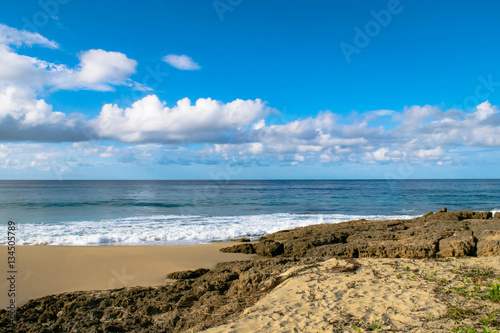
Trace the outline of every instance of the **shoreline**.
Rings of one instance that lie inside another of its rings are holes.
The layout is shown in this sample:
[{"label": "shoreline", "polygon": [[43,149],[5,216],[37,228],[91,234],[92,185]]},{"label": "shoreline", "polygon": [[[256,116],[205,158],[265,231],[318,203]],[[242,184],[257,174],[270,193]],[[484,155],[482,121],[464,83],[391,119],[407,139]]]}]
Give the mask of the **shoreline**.
[{"label": "shoreline", "polygon": [[[321,224],[276,232],[260,238],[257,242],[223,243],[190,246],[96,247],[19,246],[16,258],[30,258],[17,268],[35,283],[31,288],[44,287],[46,294],[58,294],[30,301],[17,309],[18,322],[12,323],[6,310],[0,310],[0,325],[25,333],[49,328],[53,331],[98,330],[108,331],[173,332],[217,332],[290,331],[310,328],[311,332],[336,331],[371,331],[375,328],[391,331],[440,332],[467,329],[500,328],[500,298],[496,292],[500,286],[500,213],[463,211],[448,212],[445,208],[410,220],[356,220],[333,224]],[[70,283],[80,292],[61,293],[64,287],[61,282]],[[54,286],[55,281],[59,290],[47,292],[48,285]],[[49,276],[39,275],[45,270]],[[19,290],[24,288],[20,279]]]},{"label": "shoreline", "polygon": [[[173,272],[201,268],[213,269],[217,263],[226,261],[247,260],[253,255],[221,253],[219,249],[228,246],[228,243],[212,243],[212,244],[165,246],[76,246],[16,245],[17,278],[16,285],[17,292],[16,299],[16,306],[20,307],[30,300],[50,295],[76,291],[103,290],[139,286],[156,286],[164,284],[166,275]],[[10,300],[7,296],[8,284],[7,278],[2,278],[0,284],[0,300],[1,308],[5,308]],[[3,245],[0,248],[0,262],[7,263],[7,246]],[[2,277],[7,275],[6,271],[2,269]]]}]

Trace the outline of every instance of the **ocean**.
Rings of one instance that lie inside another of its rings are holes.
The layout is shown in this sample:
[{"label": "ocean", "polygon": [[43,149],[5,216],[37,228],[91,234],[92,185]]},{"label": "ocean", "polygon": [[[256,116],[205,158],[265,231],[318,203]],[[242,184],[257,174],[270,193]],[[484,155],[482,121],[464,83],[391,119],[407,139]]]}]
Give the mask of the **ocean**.
[{"label": "ocean", "polygon": [[[275,231],[320,223],[334,223],[355,219],[389,219],[410,218],[446,207],[451,210],[500,211],[500,180],[236,180],[232,181],[0,181],[0,218],[5,228],[10,219],[17,223],[17,244],[72,245],[166,245],[197,244],[242,237],[256,238]],[[0,244],[7,244],[7,231],[0,239]]]}]

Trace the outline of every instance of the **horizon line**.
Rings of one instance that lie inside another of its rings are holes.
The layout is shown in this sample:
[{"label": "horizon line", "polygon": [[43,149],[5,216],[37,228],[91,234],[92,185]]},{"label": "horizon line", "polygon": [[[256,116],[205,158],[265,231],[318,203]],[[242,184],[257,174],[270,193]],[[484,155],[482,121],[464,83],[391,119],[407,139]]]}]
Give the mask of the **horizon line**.
[{"label": "horizon line", "polygon": [[243,181],[400,181],[423,180],[455,180],[453,181],[462,180],[500,180],[500,178],[407,178],[403,179],[381,178],[301,178],[286,178],[280,179],[276,178],[264,179],[255,179],[252,178],[248,179],[0,179],[0,182],[7,181],[57,181],[61,182],[66,181],[207,181],[220,182]]}]

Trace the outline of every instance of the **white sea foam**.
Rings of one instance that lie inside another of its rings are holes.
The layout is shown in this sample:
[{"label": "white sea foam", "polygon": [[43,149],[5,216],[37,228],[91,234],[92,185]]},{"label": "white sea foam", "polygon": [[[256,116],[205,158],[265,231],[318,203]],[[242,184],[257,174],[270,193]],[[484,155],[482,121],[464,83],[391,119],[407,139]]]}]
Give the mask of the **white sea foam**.
[{"label": "white sea foam", "polygon": [[[247,237],[254,239],[266,234],[282,230],[321,223],[337,223],[343,221],[358,219],[398,219],[415,217],[408,215],[391,216],[373,215],[311,214],[273,214],[233,216],[196,216],[164,215],[133,217],[109,220],[69,222],[49,224],[18,224],[18,244],[23,245],[43,244],[48,245],[165,245],[196,244],[205,243],[216,240],[225,240],[234,238]],[[5,238],[0,243],[5,245]]]}]

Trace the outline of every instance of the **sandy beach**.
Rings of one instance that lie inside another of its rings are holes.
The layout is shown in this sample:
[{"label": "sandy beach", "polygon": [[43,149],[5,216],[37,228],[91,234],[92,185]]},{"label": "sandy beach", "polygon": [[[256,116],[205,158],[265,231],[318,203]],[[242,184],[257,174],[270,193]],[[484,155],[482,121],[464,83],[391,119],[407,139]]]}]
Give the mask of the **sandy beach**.
[{"label": "sandy beach", "polygon": [[[235,254],[221,253],[219,249],[228,246],[227,242],[201,245],[185,246],[16,246],[17,276],[17,306],[21,306],[31,299],[64,292],[90,290],[101,290],[137,286],[155,286],[163,284],[167,274],[176,271],[200,268],[212,269],[219,261],[248,260],[251,256],[244,254]],[[3,277],[0,283],[0,302],[3,308],[8,302],[7,295],[8,281]],[[0,259],[2,263],[7,263],[7,250],[6,246],[0,246]],[[2,264],[2,276],[6,274]]]},{"label": "sandy beach", "polygon": [[[25,304],[17,309],[18,322],[12,323],[7,311],[0,311],[0,326],[22,332],[60,331],[135,332],[349,332],[381,331],[388,332],[481,332],[494,332],[500,330],[500,215],[489,212],[448,212],[444,209],[408,220],[357,220],[334,224],[321,224],[277,232],[264,236],[254,243],[222,243],[194,246],[150,247],[86,247],[20,246],[17,252],[19,302]],[[42,298],[25,302],[34,297]]]}]

